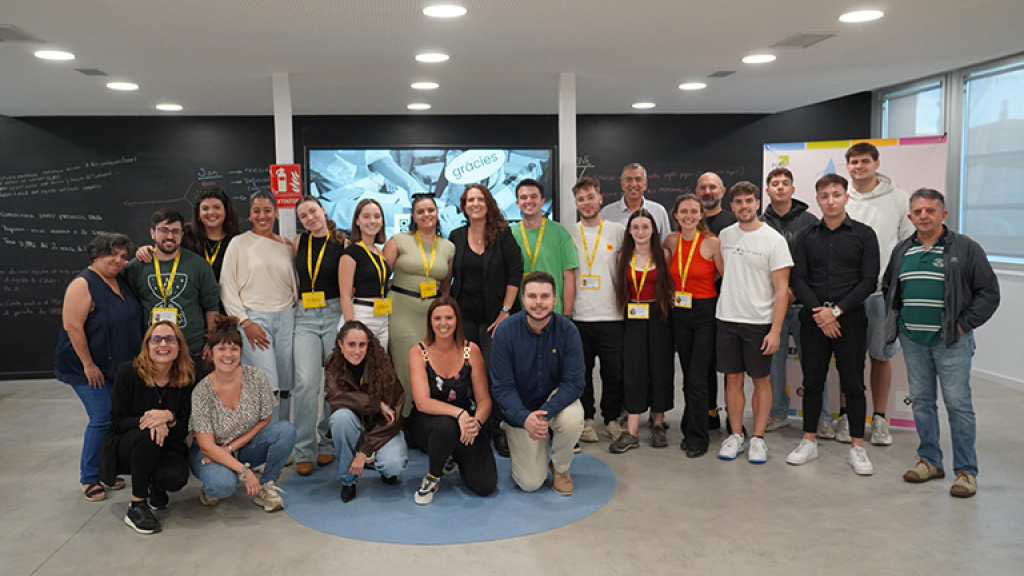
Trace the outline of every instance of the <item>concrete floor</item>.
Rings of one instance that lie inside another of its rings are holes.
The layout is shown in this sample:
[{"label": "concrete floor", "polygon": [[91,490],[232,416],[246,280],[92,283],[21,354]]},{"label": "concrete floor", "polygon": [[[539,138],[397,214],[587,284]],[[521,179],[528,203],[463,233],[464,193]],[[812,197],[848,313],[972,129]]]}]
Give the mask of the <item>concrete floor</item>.
[{"label": "concrete floor", "polygon": [[[704,458],[689,461],[679,449],[678,409],[670,414],[669,449],[651,450],[642,429],[642,448],[623,455],[609,455],[607,440],[583,447],[613,467],[620,485],[610,503],[591,516],[565,527],[540,534],[490,543],[444,546],[400,546],[348,540],[314,531],[280,513],[267,515],[239,494],[214,509],[201,507],[195,479],[181,492],[171,495],[171,509],[161,514],[164,532],[150,536],[137,535],[121,522],[129,497],[127,489],[98,504],[84,501],[75,483],[85,412],[70,388],[51,380],[0,382],[0,574],[7,576],[73,574],[343,574],[347,576],[366,574],[681,574],[882,574],[1020,574],[1024,563],[1024,450],[1024,393],[998,385],[975,381],[981,475],[978,496],[965,501],[949,497],[950,478],[918,486],[902,482],[901,475],[913,462],[917,438],[913,431],[897,430],[891,448],[867,447],[877,473],[872,477],[857,477],[843,460],[848,446],[823,440],[819,459],[799,468],[785,465],[784,457],[799,441],[799,423],[768,435],[769,462],[761,466],[717,460],[714,449]],[[715,446],[724,437],[720,431],[711,437]]]}]

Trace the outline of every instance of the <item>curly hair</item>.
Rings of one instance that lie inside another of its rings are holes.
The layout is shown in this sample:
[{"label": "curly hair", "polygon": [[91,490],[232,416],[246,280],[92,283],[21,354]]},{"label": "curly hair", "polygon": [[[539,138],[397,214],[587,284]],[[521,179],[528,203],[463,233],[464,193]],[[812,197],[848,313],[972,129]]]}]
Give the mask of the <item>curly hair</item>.
[{"label": "curly hair", "polygon": [[631,261],[636,249],[636,245],[630,230],[632,222],[639,218],[645,218],[650,221],[652,228],[652,235],[650,239],[651,258],[658,272],[656,276],[656,303],[662,314],[662,318],[668,318],[672,305],[674,291],[660,236],[652,214],[642,207],[631,215],[626,226],[626,232],[616,258],[614,284],[617,304],[622,312],[630,299],[630,291]]},{"label": "curly hair", "polygon": [[467,185],[463,193],[460,198],[460,208],[464,214],[466,211],[466,204],[468,199],[468,195],[471,190],[477,190],[482,194],[486,208],[484,241],[487,246],[494,244],[497,240],[499,233],[508,228],[508,225],[493,196],[489,189],[484,185],[476,183]]},{"label": "curly hair", "polygon": [[366,392],[373,402],[385,401],[393,396],[386,387],[397,381],[397,376],[390,358],[387,353],[371,330],[362,321],[346,321],[339,329],[332,352],[324,363],[325,377],[329,379],[340,378],[349,372],[348,364],[341,348],[341,343],[346,336],[354,330],[361,330],[367,337],[367,350],[363,362],[364,367],[363,380],[366,386]]},{"label": "curly hair", "polygon": [[194,200],[193,217],[191,221],[186,223],[183,242],[184,247],[194,252],[201,254],[204,249],[204,241],[208,239],[205,226],[201,219],[200,213],[201,205],[204,200],[211,199],[219,201],[224,209],[224,221],[222,225],[224,236],[223,240],[229,240],[240,233],[240,220],[233,201],[221,187],[213,187],[198,194]]},{"label": "curly hair", "polygon": [[178,356],[170,368],[170,387],[181,388],[190,385],[194,379],[195,374],[193,362],[188,352],[187,342],[181,330],[173,323],[165,320],[156,323],[150,326],[144,335],[140,352],[133,360],[132,364],[134,369],[149,388],[155,386],[153,375],[153,362],[149,352],[149,342],[156,329],[161,326],[167,326],[171,328],[178,342],[179,350]]}]

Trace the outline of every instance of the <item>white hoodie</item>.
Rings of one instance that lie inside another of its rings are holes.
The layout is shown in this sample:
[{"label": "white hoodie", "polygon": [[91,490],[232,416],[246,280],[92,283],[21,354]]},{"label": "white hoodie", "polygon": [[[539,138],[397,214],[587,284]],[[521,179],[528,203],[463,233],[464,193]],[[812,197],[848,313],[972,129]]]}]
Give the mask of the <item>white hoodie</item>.
[{"label": "white hoodie", "polygon": [[[909,237],[915,230],[909,218],[909,194],[893,184],[892,179],[880,173],[876,173],[878,183],[872,191],[864,194],[858,192],[851,187],[849,191],[849,200],[846,211],[850,217],[867,225],[874,230],[878,239],[880,254],[880,280],[887,267],[893,249],[898,242]],[[874,294],[880,294],[880,281]]]}]

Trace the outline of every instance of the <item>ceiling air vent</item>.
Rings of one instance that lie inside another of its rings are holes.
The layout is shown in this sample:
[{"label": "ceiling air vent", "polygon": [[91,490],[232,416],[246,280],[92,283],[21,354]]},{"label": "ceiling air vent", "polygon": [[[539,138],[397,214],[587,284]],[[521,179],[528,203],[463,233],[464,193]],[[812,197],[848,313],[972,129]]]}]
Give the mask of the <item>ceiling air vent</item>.
[{"label": "ceiling air vent", "polygon": [[43,43],[43,41],[30,35],[14,25],[6,24],[0,24],[0,42],[23,43]]},{"label": "ceiling air vent", "polygon": [[108,74],[100,70],[93,68],[84,68],[80,69],[76,68],[75,70],[87,76],[108,76]]},{"label": "ceiling air vent", "polygon": [[713,73],[708,76],[710,78],[724,78],[733,75],[737,71],[727,71],[723,70],[721,71],[717,71]]},{"label": "ceiling air vent", "polygon": [[823,32],[821,33],[798,33],[784,39],[770,46],[772,48],[807,48],[820,42],[836,36],[837,33]]}]

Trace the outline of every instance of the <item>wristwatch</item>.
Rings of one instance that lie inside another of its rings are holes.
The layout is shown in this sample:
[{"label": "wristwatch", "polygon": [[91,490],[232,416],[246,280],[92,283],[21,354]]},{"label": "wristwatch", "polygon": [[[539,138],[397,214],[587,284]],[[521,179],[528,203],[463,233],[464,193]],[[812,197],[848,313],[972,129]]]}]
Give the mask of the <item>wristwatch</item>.
[{"label": "wristwatch", "polygon": [[501,311],[506,313],[506,314],[510,313],[511,308],[507,306],[502,306]]},{"label": "wristwatch", "polygon": [[831,309],[832,313],[832,315],[836,318],[838,318],[842,313],[838,306],[833,305]]}]

